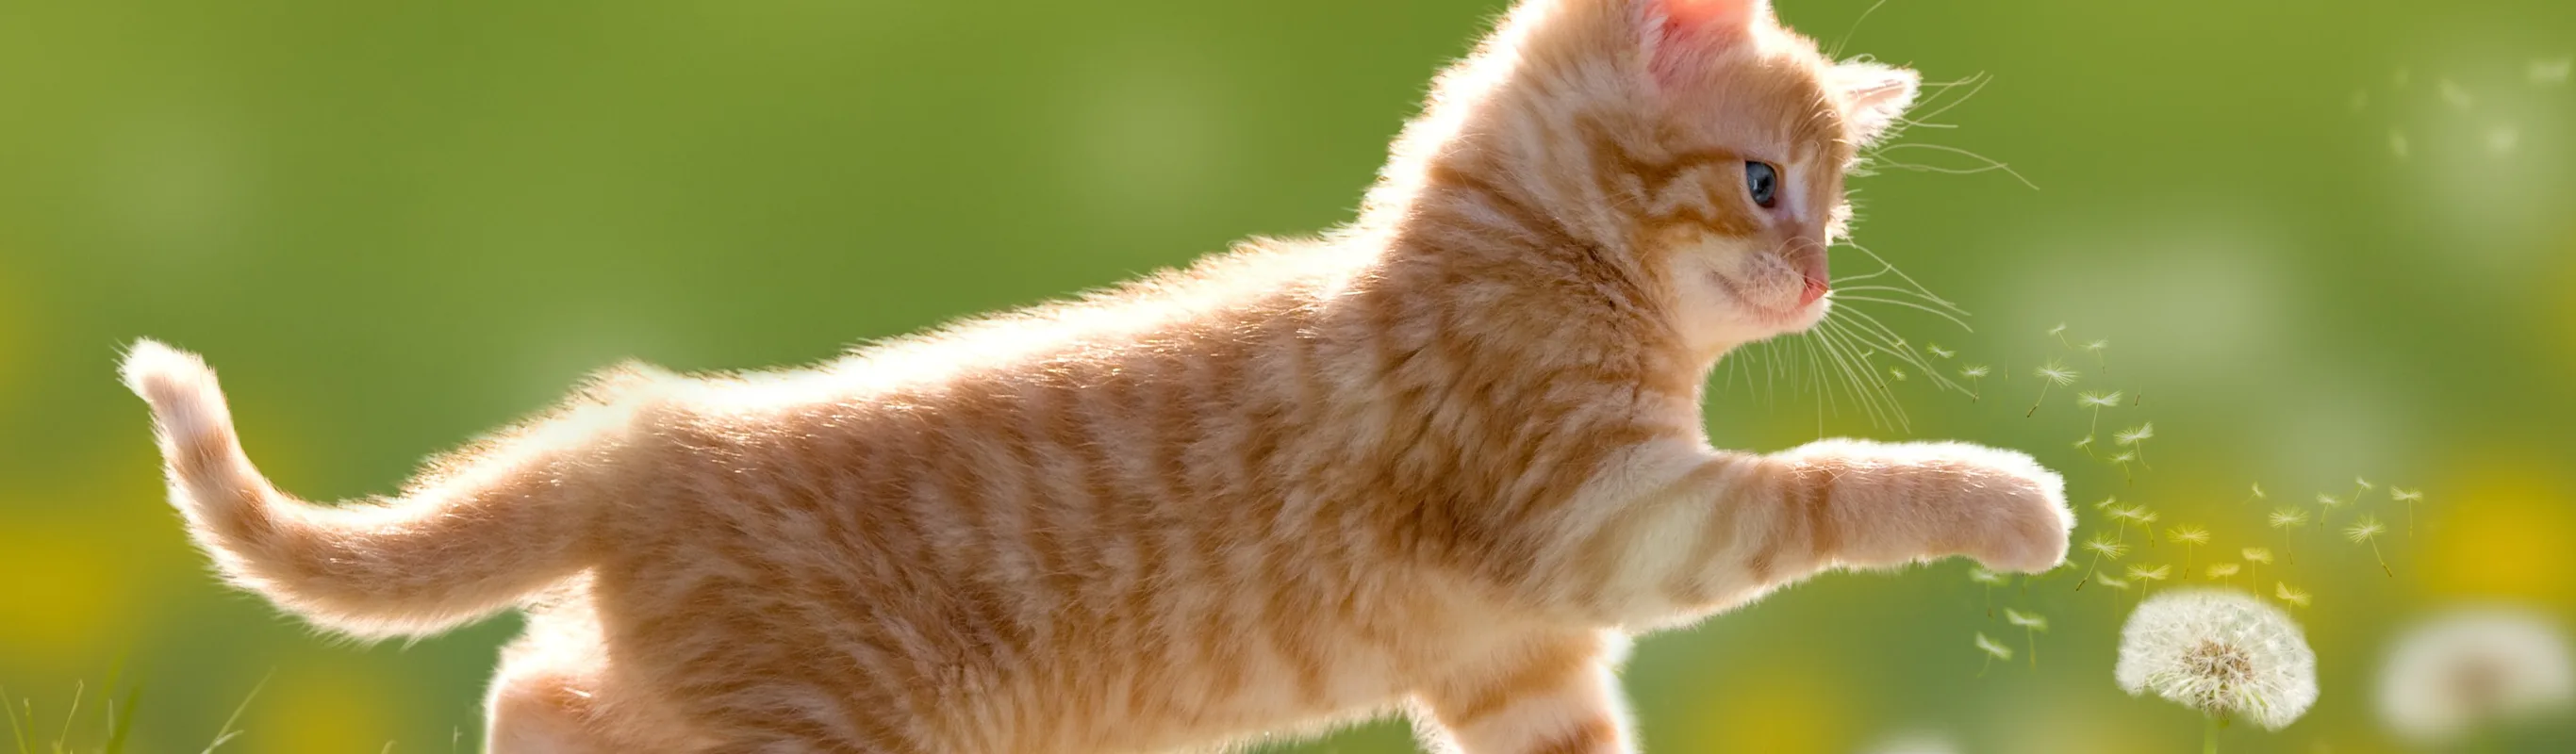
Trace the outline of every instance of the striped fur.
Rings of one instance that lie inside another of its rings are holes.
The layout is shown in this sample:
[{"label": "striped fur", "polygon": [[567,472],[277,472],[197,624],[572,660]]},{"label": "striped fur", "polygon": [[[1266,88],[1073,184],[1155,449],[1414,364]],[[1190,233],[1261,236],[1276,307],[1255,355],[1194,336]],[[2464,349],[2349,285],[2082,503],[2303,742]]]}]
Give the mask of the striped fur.
[{"label": "striped fur", "polygon": [[[153,406],[175,503],[228,578],[323,626],[360,636],[421,635],[523,605],[532,625],[507,655],[491,700],[494,751],[1148,752],[1199,749],[1409,709],[1433,749],[1474,754],[1634,751],[1612,670],[1630,634],[1692,621],[1833,566],[1883,566],[1963,553],[2002,569],[2043,570],[2062,560],[2070,521],[2056,477],[2019,454],[1964,445],[1823,441],[1769,456],[1710,448],[1701,427],[1700,388],[1714,361],[1734,345],[1811,326],[1830,302],[1804,293],[1843,214],[1840,175],[1854,151],[1912,99],[1910,72],[1834,65],[1748,0],[1527,0],[1476,53],[1444,76],[1352,226],[1315,241],[1252,241],[1195,265],[1077,301],[988,318],[797,370],[717,376],[614,370],[562,408],[443,459],[398,497],[345,506],[311,506],[273,488],[242,453],[212,373],[195,357],[146,340],[126,358],[124,379]],[[1784,201],[1757,208],[1743,188],[1745,159],[1782,165]]]}]

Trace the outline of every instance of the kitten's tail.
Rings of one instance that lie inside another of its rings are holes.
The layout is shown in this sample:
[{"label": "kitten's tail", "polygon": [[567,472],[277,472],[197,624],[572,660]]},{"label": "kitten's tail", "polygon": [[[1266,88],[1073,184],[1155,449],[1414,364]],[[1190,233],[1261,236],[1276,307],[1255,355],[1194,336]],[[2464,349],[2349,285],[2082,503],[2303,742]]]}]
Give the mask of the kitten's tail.
[{"label": "kitten's tail", "polygon": [[505,609],[588,566],[594,508],[576,476],[601,430],[599,406],[578,407],[491,440],[416,480],[401,498],[319,507],[278,491],[243,454],[215,374],[196,356],[147,339],[132,347],[121,367],[123,382],[150,404],[166,464],[171,500],[184,514],[192,536],[229,579],[324,627],[367,638],[436,632]]}]

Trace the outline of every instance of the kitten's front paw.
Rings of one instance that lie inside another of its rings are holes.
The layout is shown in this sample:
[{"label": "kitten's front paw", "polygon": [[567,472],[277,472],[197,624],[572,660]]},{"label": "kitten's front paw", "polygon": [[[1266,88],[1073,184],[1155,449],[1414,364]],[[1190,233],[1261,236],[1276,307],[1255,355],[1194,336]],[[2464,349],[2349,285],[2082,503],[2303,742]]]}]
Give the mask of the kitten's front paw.
[{"label": "kitten's front paw", "polygon": [[2035,573],[2050,570],[2065,561],[2075,520],[2064,496],[2064,480],[2024,453],[1972,446],[1960,446],[1965,464],[1959,478],[1964,487],[1963,503],[1968,507],[1961,518],[1974,528],[1967,538],[1967,553],[1992,570]]}]

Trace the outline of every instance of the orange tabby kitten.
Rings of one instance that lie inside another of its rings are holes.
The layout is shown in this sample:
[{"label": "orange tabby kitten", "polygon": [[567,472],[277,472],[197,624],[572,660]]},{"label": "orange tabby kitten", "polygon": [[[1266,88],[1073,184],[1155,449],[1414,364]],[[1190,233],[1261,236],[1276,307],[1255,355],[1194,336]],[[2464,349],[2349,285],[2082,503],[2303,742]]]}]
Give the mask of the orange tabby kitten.
[{"label": "orange tabby kitten", "polygon": [[494,751],[1149,752],[1204,748],[1405,709],[1434,749],[1477,754],[1633,751],[1613,671],[1628,634],[1690,622],[1821,570],[1967,554],[1997,568],[2034,572],[2061,562],[2071,521],[2057,477],[2020,454],[1965,445],[1827,440],[1769,456],[1710,448],[1701,426],[1703,377],[1732,346],[1813,326],[1828,308],[1826,249],[1846,216],[1842,172],[1914,99],[1913,72],[1823,58],[1813,43],[1778,26],[1761,0],[1524,0],[1472,57],[1442,76],[1425,114],[1407,128],[1358,222],[1317,241],[1254,241],[1194,266],[1081,300],[981,320],[794,371],[691,378],[631,366],[600,378],[566,406],[439,461],[398,498],[344,506],[312,506],[275,489],[243,455],[212,373],[196,358],[146,340],[131,351],[123,375],[155,412],[175,503],[230,579],[323,626],[369,638],[434,632],[520,605],[532,613],[491,694]]}]

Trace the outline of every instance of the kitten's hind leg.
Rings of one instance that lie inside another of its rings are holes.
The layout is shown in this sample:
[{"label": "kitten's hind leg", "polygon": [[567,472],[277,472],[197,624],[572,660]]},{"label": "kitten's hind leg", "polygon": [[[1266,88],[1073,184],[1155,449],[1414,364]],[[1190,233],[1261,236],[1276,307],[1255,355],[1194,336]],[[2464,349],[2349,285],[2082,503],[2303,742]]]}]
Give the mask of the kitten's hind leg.
[{"label": "kitten's hind leg", "polygon": [[621,683],[605,652],[600,626],[583,577],[558,589],[543,603],[529,608],[527,631],[505,650],[503,662],[488,698],[487,751],[496,754],[628,754],[632,752],[685,750],[692,735],[674,727],[670,716],[651,714],[646,708],[654,702],[638,689]]},{"label": "kitten's hind leg", "polygon": [[1429,728],[1436,726],[1446,741],[1433,741],[1434,750],[1464,754],[1633,754],[1636,750],[1612,666],[1616,659],[1614,636],[1600,633],[1584,633],[1538,639],[1473,665],[1449,680],[1418,692]]}]

